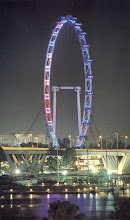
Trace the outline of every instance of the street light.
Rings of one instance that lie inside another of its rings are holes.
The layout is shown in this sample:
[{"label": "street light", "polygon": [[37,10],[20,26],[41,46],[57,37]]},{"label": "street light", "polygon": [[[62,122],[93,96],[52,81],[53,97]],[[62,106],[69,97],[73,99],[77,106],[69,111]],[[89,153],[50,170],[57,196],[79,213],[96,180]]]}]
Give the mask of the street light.
[{"label": "street light", "polygon": [[58,152],[58,143],[57,145],[57,181],[59,184],[59,165]]},{"label": "street light", "polygon": [[70,140],[70,149],[71,147],[71,135],[68,136]]},{"label": "street light", "polygon": [[101,140],[101,151],[102,149],[102,136],[99,136],[99,137]]},{"label": "street light", "polygon": [[126,148],[126,147],[128,136],[125,136],[126,141],[125,142],[125,150]]},{"label": "street light", "polygon": [[30,134],[30,142],[32,142],[32,134]]},{"label": "street light", "polygon": [[52,144],[54,149],[55,145],[55,135],[53,135],[53,143]]},{"label": "street light", "polygon": [[[108,145],[107,140],[107,134],[106,137],[106,170],[108,175],[108,170],[109,172],[108,167],[108,163],[107,150]],[[108,188],[108,176],[107,178],[107,190]]]},{"label": "street light", "polygon": [[118,135],[120,134],[116,133],[117,141],[117,187],[119,187],[119,183],[118,170]]},{"label": "street light", "polygon": [[119,183],[118,170],[118,139],[119,133],[118,132],[114,132],[114,137],[116,138],[117,146],[117,189],[119,187]]},{"label": "street light", "polygon": [[85,140],[85,147],[87,150],[87,158],[88,168],[87,172],[88,170],[87,175],[87,185],[89,181],[89,166],[88,153],[88,133],[86,133]]}]

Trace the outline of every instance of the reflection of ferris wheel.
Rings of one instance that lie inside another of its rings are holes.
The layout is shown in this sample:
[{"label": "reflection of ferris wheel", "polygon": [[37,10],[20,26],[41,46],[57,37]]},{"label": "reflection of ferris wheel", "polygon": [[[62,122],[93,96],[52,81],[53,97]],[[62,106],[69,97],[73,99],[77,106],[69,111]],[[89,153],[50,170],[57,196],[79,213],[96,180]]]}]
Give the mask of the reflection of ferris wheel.
[{"label": "reflection of ferris wheel", "polygon": [[92,79],[93,77],[91,73],[91,62],[92,62],[89,57],[89,53],[88,46],[85,39],[85,34],[87,33],[82,32],[80,23],[76,23],[77,18],[69,16],[65,16],[67,17],[61,17],[61,21],[56,23],[57,24],[51,36],[48,47],[46,57],[45,63],[44,78],[44,93],[45,111],[47,123],[47,125],[49,132],[51,138],[53,139],[54,133],[53,125],[54,119],[52,122],[52,116],[50,102],[50,82],[51,68],[53,53],[57,37],[61,29],[67,22],[71,23],[77,34],[82,52],[82,54],[84,65],[85,85],[85,94],[84,107],[83,118],[80,130],[79,138],[77,142],[76,143],[76,147],[82,147],[82,143],[86,134],[87,130],[89,126],[89,120],[91,111],[92,95]]}]

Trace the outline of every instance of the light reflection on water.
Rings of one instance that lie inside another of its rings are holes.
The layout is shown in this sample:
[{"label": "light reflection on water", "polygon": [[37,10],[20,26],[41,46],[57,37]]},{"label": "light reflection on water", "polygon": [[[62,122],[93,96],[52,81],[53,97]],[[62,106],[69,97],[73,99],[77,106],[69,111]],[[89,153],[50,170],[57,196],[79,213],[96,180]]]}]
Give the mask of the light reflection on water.
[{"label": "light reflection on water", "polygon": [[80,194],[79,195],[78,193],[77,198],[80,198]]},{"label": "light reflection on water", "polygon": [[13,194],[10,194],[10,200],[14,199],[13,198]]},{"label": "light reflection on water", "polygon": [[50,198],[50,194],[47,194],[47,198],[49,199]]},{"label": "light reflection on water", "polygon": [[33,199],[33,195],[31,193],[30,195],[30,199]]},{"label": "light reflection on water", "polygon": [[[12,209],[13,211],[13,218],[11,219],[15,218],[20,219],[20,217],[17,218],[17,215],[24,217],[25,220],[29,218],[34,217],[33,219],[38,220],[36,219],[41,219],[45,216],[47,216],[47,212],[49,207],[49,203],[59,200],[61,201],[68,200],[73,203],[79,206],[80,207],[80,211],[78,212],[82,212],[86,214],[89,218],[90,219],[106,219],[106,214],[109,214],[113,209],[114,211],[113,203],[114,205],[114,197],[112,193],[101,192],[95,195],[91,194],[79,194],[81,193],[73,194],[48,194],[50,193],[43,195],[27,194],[29,195],[22,194],[24,195],[20,194],[13,195],[13,194],[1,196],[0,199],[0,206],[3,211],[2,212],[4,216],[4,213],[9,212],[9,216]],[[124,192],[122,191],[115,193],[115,196],[122,198],[127,197],[125,198],[130,198],[130,190],[125,190]],[[29,212],[29,208],[31,209]]]},{"label": "light reflection on water", "polygon": [[84,198],[86,198],[86,194],[83,194]]},{"label": "light reflection on water", "polygon": [[68,194],[65,194],[65,199],[68,199]]}]

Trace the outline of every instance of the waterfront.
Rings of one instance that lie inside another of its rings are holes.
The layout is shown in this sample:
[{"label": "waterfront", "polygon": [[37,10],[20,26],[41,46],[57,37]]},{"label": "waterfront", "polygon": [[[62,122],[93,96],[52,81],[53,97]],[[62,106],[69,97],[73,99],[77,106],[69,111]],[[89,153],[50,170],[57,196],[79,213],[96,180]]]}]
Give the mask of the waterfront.
[{"label": "waterfront", "polygon": [[79,213],[84,212],[82,213],[86,213],[87,219],[92,220],[109,219],[108,215],[109,217],[110,212],[114,210],[114,197],[118,197],[121,199],[130,199],[130,190],[128,189],[123,192],[121,189],[119,192],[112,194],[113,193],[102,192],[95,194],[78,194],[80,193],[74,194],[47,194],[43,195],[31,194],[31,193],[27,195],[25,194],[12,194],[4,195],[0,197],[0,219],[3,220],[7,220],[5,219],[12,220],[24,220],[29,219],[38,220],[42,220],[43,217],[47,216],[47,212],[49,207],[49,203],[59,200],[62,202],[64,200],[68,200],[73,203],[79,206],[80,208]]}]

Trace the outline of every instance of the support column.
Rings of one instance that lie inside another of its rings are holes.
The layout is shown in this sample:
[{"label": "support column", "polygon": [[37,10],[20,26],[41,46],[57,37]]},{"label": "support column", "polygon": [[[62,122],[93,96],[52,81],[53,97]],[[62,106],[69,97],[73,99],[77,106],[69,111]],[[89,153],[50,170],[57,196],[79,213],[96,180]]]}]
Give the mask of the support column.
[{"label": "support column", "polygon": [[32,160],[31,167],[32,169],[34,167],[37,160],[37,156],[39,155],[35,154]]},{"label": "support column", "polygon": [[106,160],[106,156],[100,155],[101,160],[102,159],[105,169],[107,169],[108,164],[107,164]]},{"label": "support column", "polygon": [[81,87],[76,87],[75,90],[77,93],[77,106],[78,120],[78,132],[80,136],[81,122],[81,114],[80,101],[80,97]]},{"label": "support column", "polygon": [[123,156],[119,164],[119,170],[123,171],[122,172],[123,175],[124,173],[124,169],[127,158],[127,156]]},{"label": "support column", "polygon": [[55,147],[56,137],[56,92],[59,91],[59,87],[55,86],[52,87],[53,95],[53,147]]},{"label": "support column", "polygon": [[39,171],[42,171],[44,169],[42,168],[45,161],[46,155],[47,154],[43,154],[41,160],[40,159],[40,164]]},{"label": "support column", "polygon": [[15,167],[11,159],[9,154],[6,154],[6,157],[10,167],[11,172],[12,171],[14,171]]}]

